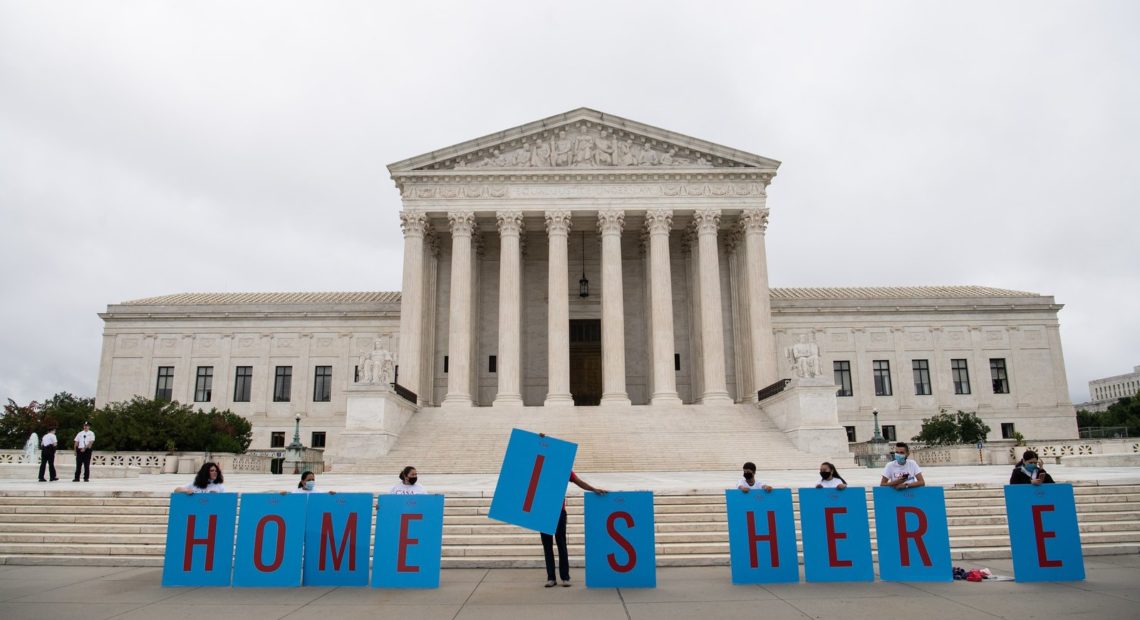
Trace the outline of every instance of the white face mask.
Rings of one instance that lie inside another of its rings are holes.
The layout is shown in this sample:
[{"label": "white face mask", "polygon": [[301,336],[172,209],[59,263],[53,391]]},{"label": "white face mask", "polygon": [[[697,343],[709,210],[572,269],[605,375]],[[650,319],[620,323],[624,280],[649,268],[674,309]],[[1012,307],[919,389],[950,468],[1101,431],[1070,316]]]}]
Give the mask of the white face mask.
[{"label": "white face mask", "polygon": [[315,481],[313,480],[309,480],[304,482],[304,489],[308,491],[310,491],[314,490],[315,486]]}]

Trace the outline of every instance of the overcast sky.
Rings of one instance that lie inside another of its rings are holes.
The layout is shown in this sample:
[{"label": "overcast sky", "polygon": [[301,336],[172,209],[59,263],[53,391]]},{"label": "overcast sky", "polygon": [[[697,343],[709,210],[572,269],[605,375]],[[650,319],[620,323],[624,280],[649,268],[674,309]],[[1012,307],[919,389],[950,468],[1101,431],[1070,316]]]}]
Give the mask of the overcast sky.
[{"label": "overcast sky", "polygon": [[970,284],[1026,290],[1056,296],[1071,398],[1087,399],[1087,380],[1131,371],[1140,361],[1140,7],[1136,2],[654,2],[52,2],[0,2],[0,397],[25,402],[63,391],[94,396],[101,344],[101,312],[109,303],[176,292],[399,290],[401,274],[400,201],[384,166],[424,152],[584,106],[783,161],[769,194],[768,254],[771,284],[775,287]]}]

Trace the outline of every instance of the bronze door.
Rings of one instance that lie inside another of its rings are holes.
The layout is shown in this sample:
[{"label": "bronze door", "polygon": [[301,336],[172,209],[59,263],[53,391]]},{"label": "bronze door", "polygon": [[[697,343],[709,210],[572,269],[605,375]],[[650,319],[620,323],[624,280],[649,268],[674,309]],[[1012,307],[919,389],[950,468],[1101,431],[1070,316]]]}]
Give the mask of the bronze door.
[{"label": "bronze door", "polygon": [[569,344],[570,362],[570,389],[575,406],[597,406],[600,402],[602,394],[601,324],[599,319],[570,320],[570,340]]}]

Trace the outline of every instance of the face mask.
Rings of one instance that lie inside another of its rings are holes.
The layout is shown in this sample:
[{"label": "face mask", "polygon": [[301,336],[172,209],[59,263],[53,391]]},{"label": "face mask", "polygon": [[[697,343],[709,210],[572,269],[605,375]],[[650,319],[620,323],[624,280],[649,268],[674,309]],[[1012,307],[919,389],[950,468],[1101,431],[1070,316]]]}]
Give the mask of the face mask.
[{"label": "face mask", "polygon": [[305,490],[310,491],[314,489],[315,485],[315,481],[314,480],[304,481],[304,486]]},{"label": "face mask", "polygon": [[832,473],[829,471],[819,471],[821,478],[826,480],[831,478]]},{"label": "face mask", "polygon": [[1027,471],[1031,474],[1035,472],[1037,469],[1037,464],[1027,463],[1024,466],[1026,470]]},{"label": "face mask", "polygon": [[900,454],[896,453],[894,456],[896,462],[900,464],[901,464],[905,463],[906,459],[906,455],[904,454]]},{"label": "face mask", "polygon": [[406,484],[410,486],[415,485],[418,480],[418,476],[412,476],[407,478],[407,480]]}]

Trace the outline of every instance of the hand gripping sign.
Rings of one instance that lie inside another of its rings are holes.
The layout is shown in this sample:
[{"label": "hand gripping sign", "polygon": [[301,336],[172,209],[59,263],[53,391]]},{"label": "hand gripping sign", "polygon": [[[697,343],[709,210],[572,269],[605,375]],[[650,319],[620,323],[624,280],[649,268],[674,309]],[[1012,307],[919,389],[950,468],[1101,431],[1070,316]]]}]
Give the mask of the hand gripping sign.
[{"label": "hand gripping sign", "polygon": [[738,584],[798,582],[799,578],[799,564],[797,553],[794,517],[791,493],[790,489],[776,489],[769,492],[758,489],[746,493],[738,489],[725,490],[728,523],[732,582]]},{"label": "hand gripping sign", "polygon": [[494,519],[551,535],[555,534],[561,511],[577,448],[576,444],[546,436],[542,436],[516,428],[512,430],[488,516]]},{"label": "hand gripping sign", "polygon": [[652,588],[656,586],[656,574],[653,493],[649,491],[627,491],[623,492],[610,492],[604,495],[589,493],[585,494],[585,563],[587,587],[641,587]]},{"label": "hand gripping sign", "polygon": [[947,516],[943,489],[939,487],[924,487],[902,490],[881,486],[873,489],[878,548],[878,560],[881,579],[889,581],[953,581],[950,553]]},{"label": "hand gripping sign", "polygon": [[444,502],[444,495],[395,495],[383,494],[378,497],[372,579],[372,587],[397,588],[439,588]]},{"label": "hand gripping sign", "polygon": [[798,490],[806,581],[812,582],[874,581],[874,577],[865,488],[849,487],[842,490],[831,488],[802,488]]},{"label": "hand gripping sign", "polygon": [[1005,485],[1005,498],[1012,551],[1015,579],[1020,582],[1083,580],[1085,573],[1072,485],[1067,484],[1044,484],[1040,485]]},{"label": "hand gripping sign", "polygon": [[298,586],[301,582],[304,533],[306,526],[306,494],[242,494],[234,566],[233,586],[238,587]]},{"label": "hand gripping sign", "polygon": [[172,495],[168,517],[167,534],[162,586],[230,586],[237,501],[237,494],[199,494],[189,495],[178,493]]},{"label": "hand gripping sign", "polygon": [[303,583],[307,586],[368,586],[369,548],[369,539],[372,511],[372,495],[367,493],[347,493],[343,494],[310,494],[307,501]]}]

